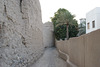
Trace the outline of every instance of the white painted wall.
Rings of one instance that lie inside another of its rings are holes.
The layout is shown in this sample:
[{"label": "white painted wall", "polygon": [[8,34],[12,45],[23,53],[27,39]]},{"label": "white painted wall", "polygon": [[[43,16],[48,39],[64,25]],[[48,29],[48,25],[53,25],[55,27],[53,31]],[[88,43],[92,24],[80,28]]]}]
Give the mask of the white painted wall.
[{"label": "white painted wall", "polygon": [[[86,33],[89,33],[95,30],[100,29],[100,7],[96,7],[96,8],[92,10],[86,14]],[[92,21],[95,21],[95,28],[92,28]],[[87,23],[90,23],[90,29],[87,28]]]}]

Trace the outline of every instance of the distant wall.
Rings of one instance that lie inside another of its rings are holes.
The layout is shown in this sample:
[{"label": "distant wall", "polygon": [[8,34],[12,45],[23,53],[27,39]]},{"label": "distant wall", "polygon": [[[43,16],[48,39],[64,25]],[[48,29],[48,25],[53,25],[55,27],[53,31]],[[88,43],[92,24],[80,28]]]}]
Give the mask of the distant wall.
[{"label": "distant wall", "polygon": [[43,24],[43,37],[44,47],[47,48],[45,47],[50,47],[54,45],[54,35],[53,31],[54,31],[53,27],[53,23],[51,22],[47,22]]},{"label": "distant wall", "polygon": [[[95,31],[85,35],[83,35],[79,37],[71,38],[67,41],[68,40],[63,41],[59,40],[61,41],[56,41],[56,46],[58,50],[60,50],[65,53],[68,54],[69,58],[69,61],[76,65],[78,67],[100,67],[100,62],[99,64],[100,60],[99,57],[100,59],[100,30],[97,30]],[[64,59],[65,59],[65,56],[60,56]]]}]

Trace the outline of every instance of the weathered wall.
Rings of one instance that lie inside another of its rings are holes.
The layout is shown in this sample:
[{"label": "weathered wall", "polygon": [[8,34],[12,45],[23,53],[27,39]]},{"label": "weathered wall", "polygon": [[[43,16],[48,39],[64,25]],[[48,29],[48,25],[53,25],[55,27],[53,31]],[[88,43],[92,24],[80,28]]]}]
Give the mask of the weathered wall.
[{"label": "weathered wall", "polygon": [[39,0],[0,0],[0,67],[29,67],[29,65],[38,59],[42,54],[44,49],[43,47],[43,43],[42,28],[43,24],[42,26],[41,14],[41,10],[40,7]]},{"label": "weathered wall", "polygon": [[45,48],[50,47],[52,47],[54,44],[54,36],[53,31],[54,31],[53,27],[53,23],[51,22],[47,22],[43,24],[43,36],[44,44]]},{"label": "weathered wall", "polygon": [[[79,37],[72,38],[68,40],[62,41],[57,41],[56,44],[58,50],[60,50],[65,53],[68,54],[69,58],[69,61],[76,65],[78,67],[100,67],[100,62],[99,64],[100,60],[99,61],[100,53],[100,30],[97,30],[93,32],[85,35],[83,35]],[[66,59],[65,56],[59,56],[62,57],[64,59]],[[63,55],[61,53],[58,54]]]}]

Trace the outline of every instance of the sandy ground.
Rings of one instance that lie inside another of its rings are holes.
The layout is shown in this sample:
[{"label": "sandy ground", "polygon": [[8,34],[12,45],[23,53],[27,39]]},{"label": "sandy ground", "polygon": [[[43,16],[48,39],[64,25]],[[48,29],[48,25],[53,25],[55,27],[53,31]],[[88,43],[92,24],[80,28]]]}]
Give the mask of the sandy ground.
[{"label": "sandy ground", "polygon": [[58,53],[56,49],[57,48],[47,48],[44,53],[44,54],[36,63],[31,66],[32,67],[67,67],[66,62],[60,58],[59,57]]}]

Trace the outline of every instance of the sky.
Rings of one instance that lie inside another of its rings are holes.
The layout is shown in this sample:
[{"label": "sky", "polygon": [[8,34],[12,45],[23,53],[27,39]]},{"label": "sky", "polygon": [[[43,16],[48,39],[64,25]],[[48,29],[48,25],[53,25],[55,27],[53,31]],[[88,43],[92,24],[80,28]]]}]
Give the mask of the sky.
[{"label": "sky", "polygon": [[55,12],[60,8],[64,8],[68,10],[70,12],[76,16],[75,19],[77,19],[79,24],[79,20],[81,18],[86,18],[86,13],[87,13],[93,9],[97,7],[100,7],[100,0],[40,0],[42,15],[42,22],[44,23],[52,20],[50,20],[50,17],[53,17]]}]

